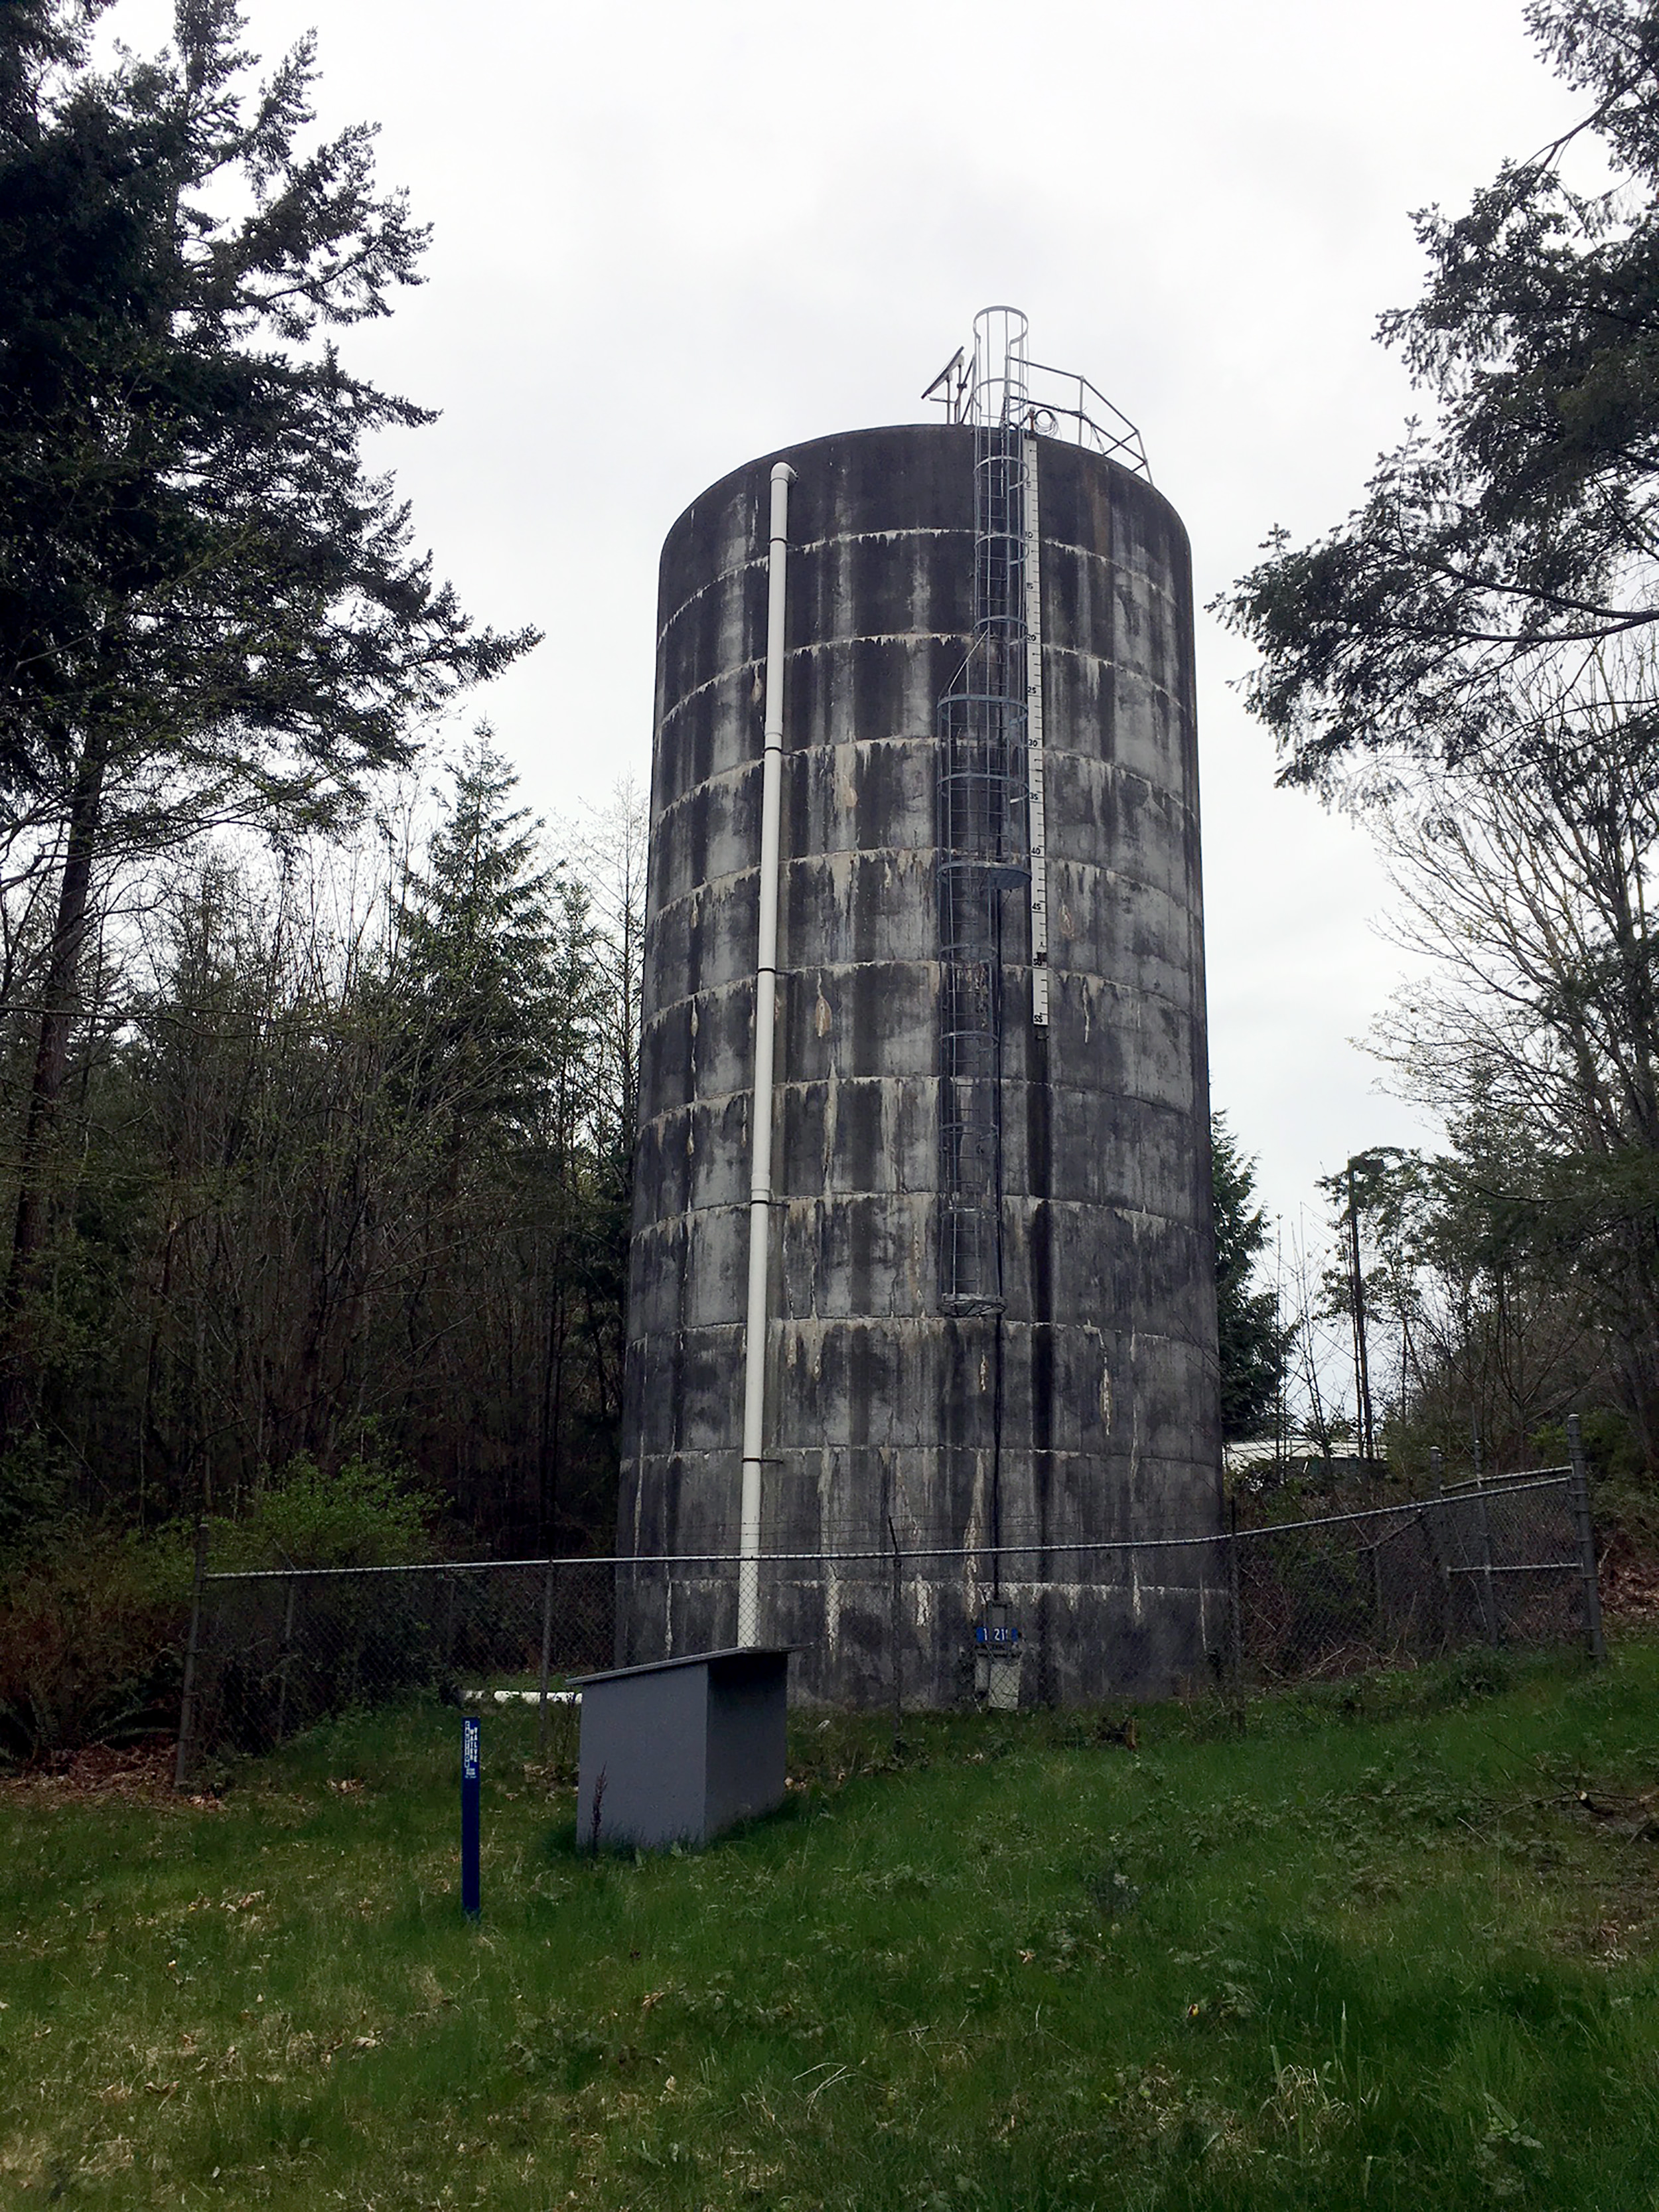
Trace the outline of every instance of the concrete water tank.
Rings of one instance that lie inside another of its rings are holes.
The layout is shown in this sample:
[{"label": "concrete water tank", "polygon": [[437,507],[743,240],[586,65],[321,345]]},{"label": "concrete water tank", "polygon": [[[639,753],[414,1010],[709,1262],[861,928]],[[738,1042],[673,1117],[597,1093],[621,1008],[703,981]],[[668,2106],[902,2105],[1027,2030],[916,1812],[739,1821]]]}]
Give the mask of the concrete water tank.
[{"label": "concrete water tank", "polygon": [[[1033,1015],[1030,902],[1016,884],[1000,900],[1000,1310],[950,1310],[940,1288],[942,1097],[939,704],[960,672],[975,621],[975,430],[952,422],[832,435],[750,462],[701,494],[670,530],[662,556],[636,1181],[619,1547],[635,1556],[736,1550],[757,905],[769,482],[775,460],[791,464],[776,1083],[763,1545],[797,1561],[762,1573],[761,1640],[798,1646],[797,1682],[808,1696],[874,1700],[890,1681],[891,1595],[884,1572],[833,1556],[899,1540],[942,1553],[902,1595],[906,1695],[944,1705],[972,1695],[975,1629],[994,1584],[1018,1619],[1024,1701],[1164,1691],[1225,1647],[1223,1595],[1205,1547],[1126,1557],[1056,1548],[1144,1536],[1210,1535],[1219,1527],[1219,1452],[1190,566],[1181,520],[1144,477],[1084,445],[1036,436],[1049,982],[1047,1025]],[[624,1589],[618,1660],[636,1662],[735,1639],[732,1574],[693,1566]],[[1008,1546],[999,1577],[971,1547]]]}]

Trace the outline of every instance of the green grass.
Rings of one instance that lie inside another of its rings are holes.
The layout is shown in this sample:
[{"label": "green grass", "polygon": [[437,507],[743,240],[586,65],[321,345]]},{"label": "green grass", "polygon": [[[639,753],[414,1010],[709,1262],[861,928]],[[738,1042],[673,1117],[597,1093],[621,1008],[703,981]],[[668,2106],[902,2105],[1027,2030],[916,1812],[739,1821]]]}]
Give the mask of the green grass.
[{"label": "green grass", "polygon": [[1249,1707],[1143,1713],[1138,1753],[1104,1741],[1088,1717],[1034,1715],[912,1721],[896,1766],[875,1721],[798,1719],[798,1785],[784,1813],[696,1856],[579,1857],[570,1791],[532,1771],[534,1714],[486,1718],[485,1920],[469,1928],[456,1906],[456,1717],[419,1711],[347,1722],[233,1778],[221,1804],[133,1806],[15,1791],[1,1805],[0,2203],[401,2208],[952,2208],[1583,2207],[1613,2212],[1659,2204],[1659,1854],[1638,1796],[1659,1782],[1659,1650],[1626,1646],[1607,1670],[1492,1662]]}]

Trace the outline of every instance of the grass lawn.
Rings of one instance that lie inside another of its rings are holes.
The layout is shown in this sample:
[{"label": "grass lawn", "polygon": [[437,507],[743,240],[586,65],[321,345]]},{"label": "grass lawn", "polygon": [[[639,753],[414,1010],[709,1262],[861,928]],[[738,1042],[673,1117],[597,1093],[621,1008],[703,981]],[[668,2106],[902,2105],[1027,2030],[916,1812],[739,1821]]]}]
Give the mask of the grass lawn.
[{"label": "grass lawn", "polygon": [[914,1720],[897,1765],[876,1720],[796,1718],[797,1786],[784,1813],[698,1856],[588,1860],[574,1851],[574,1793],[534,1767],[534,1714],[489,1711],[485,1723],[484,1921],[464,1925],[456,1898],[458,1717],[428,1710],[350,1720],[232,1778],[221,1802],[128,1802],[18,1779],[0,1787],[0,2203],[307,2207],[673,2208],[1285,2207],[1659,2207],[1659,1650],[1629,1644],[1607,1668],[1490,1660],[1245,1709],[1145,1711],[1133,1753],[1075,1714]]}]

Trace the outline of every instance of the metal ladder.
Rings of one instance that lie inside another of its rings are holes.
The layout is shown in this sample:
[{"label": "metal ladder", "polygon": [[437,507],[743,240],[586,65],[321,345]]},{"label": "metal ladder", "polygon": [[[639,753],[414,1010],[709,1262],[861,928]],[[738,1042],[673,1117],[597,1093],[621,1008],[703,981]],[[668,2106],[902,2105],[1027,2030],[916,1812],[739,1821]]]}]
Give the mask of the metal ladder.
[{"label": "metal ladder", "polygon": [[1003,1310],[1002,1186],[1003,892],[1030,881],[1027,810],[1028,612],[1026,580],[1024,318],[1013,309],[993,308],[975,319],[970,418],[975,427],[975,618],[972,641],[962,670],[939,703],[939,913],[942,979],[940,1310],[949,1315],[995,1315]]}]

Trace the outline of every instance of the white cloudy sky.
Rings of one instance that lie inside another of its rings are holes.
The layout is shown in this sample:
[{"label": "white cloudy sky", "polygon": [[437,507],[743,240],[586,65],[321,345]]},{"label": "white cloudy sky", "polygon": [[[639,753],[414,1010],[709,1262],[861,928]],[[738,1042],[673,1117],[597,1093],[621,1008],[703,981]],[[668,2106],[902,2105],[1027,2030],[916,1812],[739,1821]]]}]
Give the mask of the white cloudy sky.
[{"label": "white cloudy sky", "polygon": [[[1242,573],[1272,524],[1309,537],[1345,514],[1413,403],[1400,368],[1373,340],[1376,315],[1416,295],[1422,269],[1407,211],[1434,201],[1455,208],[1498,164],[1551,138],[1571,105],[1524,38],[1522,0],[1032,0],[1020,11],[977,0],[574,4],[560,0],[246,0],[250,43],[269,56],[312,26],[319,34],[321,122],[380,121],[382,169],[435,228],[425,288],[348,343],[353,364],[444,412],[441,422],[389,451],[425,538],[471,609],[497,623],[536,623],[545,644],[481,702],[538,809],[565,811],[648,766],[656,552],[669,523],[702,486],[755,453],[842,428],[922,417],[918,394],[988,300],[1023,306],[1037,357],[1084,370],[1143,428],[1155,477],[1188,524],[1201,602]],[[1417,1139],[1415,1118],[1375,1091],[1375,1069],[1353,1045],[1389,992],[1397,957],[1374,932],[1384,896],[1362,837],[1304,797],[1274,791],[1270,747],[1229,690],[1245,656],[1207,617],[1198,639],[1214,1095],[1261,1164],[1268,1203],[1294,1218],[1316,1177],[1363,1144]],[[167,22],[162,0],[118,0],[112,27],[142,47]]]}]

